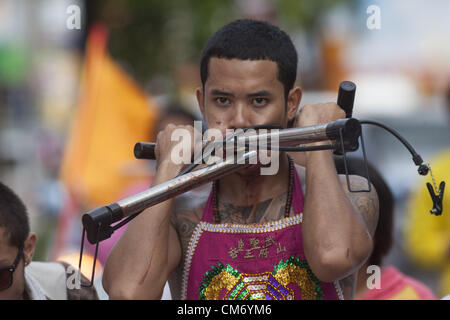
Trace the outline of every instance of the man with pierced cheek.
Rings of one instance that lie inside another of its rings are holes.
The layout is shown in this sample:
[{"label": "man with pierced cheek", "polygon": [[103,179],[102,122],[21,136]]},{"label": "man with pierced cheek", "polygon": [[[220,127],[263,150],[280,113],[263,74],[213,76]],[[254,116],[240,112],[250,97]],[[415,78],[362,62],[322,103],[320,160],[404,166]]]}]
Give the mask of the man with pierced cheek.
[{"label": "man with pierced cheek", "polygon": [[[262,162],[220,178],[201,190],[194,190],[146,209],[131,222],[109,256],[103,273],[103,284],[111,299],[160,299],[167,279],[174,299],[352,299],[355,285],[355,274],[370,254],[373,244],[370,224],[378,218],[378,199],[375,191],[368,193],[350,193],[344,176],[337,175],[331,150],[305,152],[304,166],[298,166],[286,152],[279,152],[277,171],[270,175],[261,174]],[[289,36],[277,27],[265,22],[253,20],[236,20],[219,29],[206,43],[200,62],[201,86],[196,91],[197,102],[207,129],[217,129],[223,132],[259,126],[302,127],[328,123],[345,117],[345,113],[335,102],[304,106],[295,118],[303,90],[295,85],[298,59],[296,50]],[[169,125],[158,136],[155,152],[158,164],[153,186],[170,180],[183,170],[183,164],[176,164],[170,156],[178,144],[170,139],[177,126]],[[368,185],[365,179],[354,176],[349,178],[352,188]],[[184,127],[194,135],[195,127]],[[313,145],[329,144],[328,140]]]}]

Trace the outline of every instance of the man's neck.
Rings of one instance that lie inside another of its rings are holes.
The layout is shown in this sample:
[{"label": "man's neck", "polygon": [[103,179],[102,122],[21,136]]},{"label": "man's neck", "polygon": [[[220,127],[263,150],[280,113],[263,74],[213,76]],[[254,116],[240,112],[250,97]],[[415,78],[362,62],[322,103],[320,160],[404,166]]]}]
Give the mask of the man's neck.
[{"label": "man's neck", "polygon": [[272,198],[277,195],[287,191],[288,185],[289,162],[285,153],[281,153],[279,159],[280,163],[278,172],[274,175],[260,175],[261,169],[259,168],[255,168],[247,174],[237,173],[231,174],[220,179],[220,185],[219,198],[223,201],[235,204],[241,206],[249,206]]}]

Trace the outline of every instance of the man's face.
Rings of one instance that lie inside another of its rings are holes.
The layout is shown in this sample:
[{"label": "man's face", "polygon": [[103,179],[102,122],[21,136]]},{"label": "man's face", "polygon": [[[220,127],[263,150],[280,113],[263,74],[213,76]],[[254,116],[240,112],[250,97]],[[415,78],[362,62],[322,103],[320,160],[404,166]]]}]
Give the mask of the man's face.
[{"label": "man's face", "polygon": [[[13,274],[13,281],[12,285],[8,289],[0,291],[0,300],[19,300],[23,298],[24,287],[25,283],[24,276],[24,259],[20,258],[18,265]],[[10,246],[3,227],[0,227],[0,268],[10,266],[12,265],[18,253],[18,247]]]},{"label": "man's face", "polygon": [[288,97],[287,102],[284,93],[284,87],[278,78],[278,68],[275,62],[267,60],[258,60],[254,61],[233,59],[211,58],[209,62],[208,77],[203,90],[197,89],[197,97],[203,117],[209,128],[218,128],[225,134],[225,129],[235,129],[258,125],[274,124],[286,127],[288,119],[294,117],[299,101],[293,101]]}]

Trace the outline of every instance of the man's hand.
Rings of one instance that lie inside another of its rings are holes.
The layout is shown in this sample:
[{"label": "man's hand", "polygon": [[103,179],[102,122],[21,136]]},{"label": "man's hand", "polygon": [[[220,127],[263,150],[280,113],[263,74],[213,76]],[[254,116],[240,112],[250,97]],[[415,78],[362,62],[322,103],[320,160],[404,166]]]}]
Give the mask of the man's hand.
[{"label": "man's hand", "polygon": [[[345,111],[339,107],[336,103],[330,102],[328,103],[307,105],[303,106],[298,115],[294,124],[295,127],[303,127],[310,126],[327,123],[335,121],[339,119],[345,118]],[[330,141],[320,141],[318,142],[312,143],[309,145],[325,145],[330,144]]]},{"label": "man's hand", "polygon": [[[174,148],[181,144],[185,143],[189,141],[190,148],[186,149],[189,153],[189,159],[194,153],[194,145],[202,143],[201,138],[202,134],[192,126],[188,125],[184,126],[176,126],[170,123],[166,128],[158,133],[155,150],[155,155],[157,162],[159,168],[163,167],[173,173],[174,172],[179,173],[186,164],[184,163],[177,163],[172,159],[172,155]],[[182,137],[180,140],[180,133]]]},{"label": "man's hand", "polygon": [[327,123],[335,121],[339,119],[345,118],[345,111],[339,107],[336,103],[331,102],[327,103],[308,105],[303,106],[296,118],[295,125],[297,127],[302,127],[315,125]]}]

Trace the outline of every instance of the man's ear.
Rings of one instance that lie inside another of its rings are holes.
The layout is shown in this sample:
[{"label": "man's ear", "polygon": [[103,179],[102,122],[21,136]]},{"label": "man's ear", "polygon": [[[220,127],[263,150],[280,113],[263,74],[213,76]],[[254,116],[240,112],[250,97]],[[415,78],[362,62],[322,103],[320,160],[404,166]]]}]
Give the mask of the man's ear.
[{"label": "man's ear", "polygon": [[35,233],[31,232],[30,232],[24,243],[24,251],[25,265],[28,265],[32,260],[36,244],[37,238]]},{"label": "man's ear", "polygon": [[292,121],[295,117],[302,98],[302,91],[300,87],[293,87],[295,88],[291,89],[288,95],[287,104],[287,115],[288,121]]},{"label": "man's ear", "polygon": [[196,90],[196,96],[199,108],[202,115],[202,118],[205,119],[205,111],[204,100],[204,96],[203,87],[198,87]]}]

